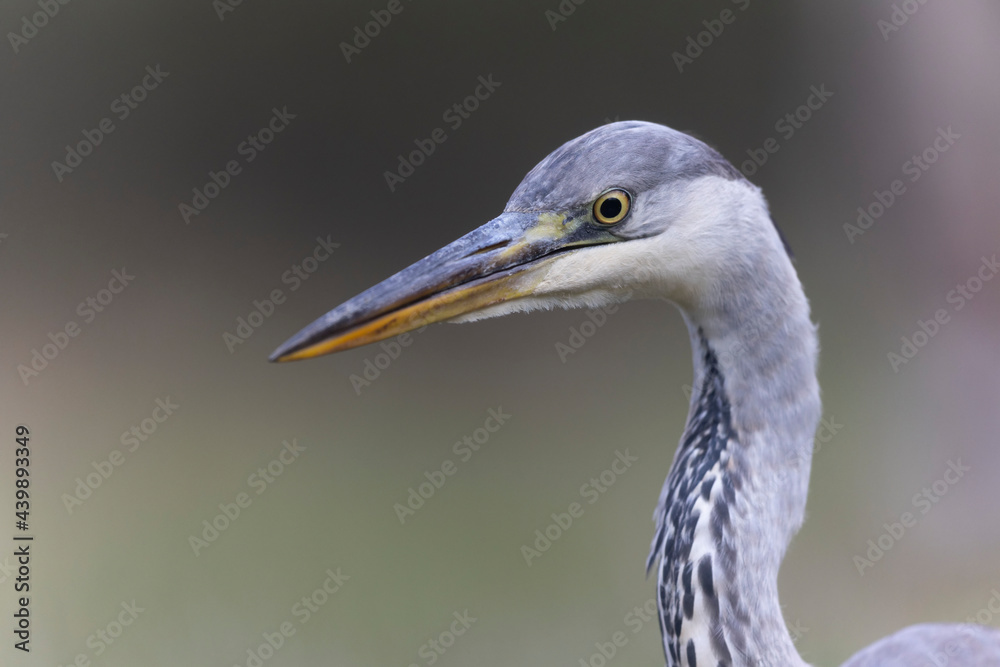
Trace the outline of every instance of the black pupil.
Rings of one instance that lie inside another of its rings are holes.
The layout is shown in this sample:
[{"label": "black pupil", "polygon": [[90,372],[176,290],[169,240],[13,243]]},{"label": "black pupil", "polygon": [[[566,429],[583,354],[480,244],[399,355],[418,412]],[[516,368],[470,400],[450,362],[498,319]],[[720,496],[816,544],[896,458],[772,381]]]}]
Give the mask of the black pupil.
[{"label": "black pupil", "polygon": [[622,212],[622,203],[620,199],[616,198],[609,198],[602,202],[599,208],[601,215],[605,218],[612,219],[617,217]]}]

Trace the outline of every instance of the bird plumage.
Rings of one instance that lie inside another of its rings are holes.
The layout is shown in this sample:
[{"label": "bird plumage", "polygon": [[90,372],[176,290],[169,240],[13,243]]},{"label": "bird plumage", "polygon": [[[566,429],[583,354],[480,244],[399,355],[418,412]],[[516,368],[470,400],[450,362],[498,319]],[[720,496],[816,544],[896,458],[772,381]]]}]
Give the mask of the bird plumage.
[{"label": "bird plumage", "polygon": [[970,624],[921,624],[908,627],[878,641],[851,657],[842,667],[979,667],[1000,666],[1000,633],[994,628]]},{"label": "bird plumage", "polygon": [[[803,522],[814,438],[821,411],[816,371],[818,342],[807,299],[761,192],[715,151],[694,138],[661,125],[631,121],[602,126],[557,148],[526,175],[499,217],[326,314],[275,351],[272,360],[302,359],[377,341],[437,321],[468,321],[541,308],[597,307],[634,298],[664,298],[677,305],[689,329],[694,360],[694,387],[688,420],[654,515],[655,531],[647,567],[654,569],[666,661],[670,667],[799,667],[804,665],[783,622],[777,588],[777,573],[787,546]],[[973,626],[927,625],[905,629],[857,654],[844,667],[917,665],[940,652],[955,662],[925,664],[1000,665],[1000,630]],[[611,191],[630,209],[613,224],[602,224],[596,202]]]}]

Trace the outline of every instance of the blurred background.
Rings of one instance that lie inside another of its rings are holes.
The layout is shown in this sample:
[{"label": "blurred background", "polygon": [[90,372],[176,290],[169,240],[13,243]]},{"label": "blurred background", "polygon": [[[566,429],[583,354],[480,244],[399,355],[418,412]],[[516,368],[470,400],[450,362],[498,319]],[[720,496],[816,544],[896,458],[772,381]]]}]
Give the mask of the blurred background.
[{"label": "blurred background", "polygon": [[[20,423],[31,431],[31,653],[16,652],[9,630],[0,649],[3,665],[600,665],[597,646],[624,630],[616,664],[663,664],[658,628],[636,612],[654,593],[642,570],[653,528],[651,514],[684,424],[691,364],[686,332],[675,310],[661,301],[624,304],[571,355],[556,351],[589,319],[584,310],[426,328],[402,348],[363,348],[308,363],[275,366],[265,360],[277,345],[330,308],[498,214],[524,173],[559,144],[612,119],[644,119],[691,132],[715,146],[762,187],[794,254],[820,330],[826,435],[815,454],[807,522],[791,546],[779,579],[785,617],[807,662],[834,666],[871,641],[913,622],[975,620],[1000,625],[1000,516],[996,484],[1000,463],[1000,283],[990,262],[1000,251],[1000,6],[990,0],[799,2],[426,2],[342,2],[57,2],[7,0],[0,11],[3,143],[0,152],[0,388],[0,497],[5,519],[0,556],[0,611],[10,627],[14,609],[14,431]],[[590,505],[580,487],[609,467],[620,449],[639,459]],[[574,501],[585,513],[528,564],[523,551]],[[447,139],[399,182],[385,177],[439,127]],[[411,514],[400,508],[450,459],[456,470]],[[474,451],[453,446],[483,428],[492,408],[511,416]],[[917,519],[898,539],[888,531],[906,511]],[[941,481],[952,464],[969,469],[954,483]],[[493,81],[489,95],[473,99],[480,77]],[[926,324],[941,309],[948,319],[937,328]]]}]

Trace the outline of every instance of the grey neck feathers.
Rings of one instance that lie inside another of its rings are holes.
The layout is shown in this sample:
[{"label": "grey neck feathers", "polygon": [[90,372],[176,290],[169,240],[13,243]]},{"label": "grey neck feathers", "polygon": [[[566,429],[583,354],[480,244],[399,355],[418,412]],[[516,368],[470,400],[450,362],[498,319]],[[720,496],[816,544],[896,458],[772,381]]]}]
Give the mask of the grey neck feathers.
[{"label": "grey neck feathers", "polygon": [[764,249],[765,255],[744,263],[746,275],[733,275],[731,293],[721,292],[716,302],[682,310],[689,327],[694,357],[694,385],[688,421],[654,516],[657,526],[648,566],[660,559],[657,590],[667,663],[671,666],[803,666],[782,618],[777,588],[778,570],[788,544],[803,522],[814,434],[821,410],[815,370],[817,350],[816,336],[802,288],[786,253]]}]

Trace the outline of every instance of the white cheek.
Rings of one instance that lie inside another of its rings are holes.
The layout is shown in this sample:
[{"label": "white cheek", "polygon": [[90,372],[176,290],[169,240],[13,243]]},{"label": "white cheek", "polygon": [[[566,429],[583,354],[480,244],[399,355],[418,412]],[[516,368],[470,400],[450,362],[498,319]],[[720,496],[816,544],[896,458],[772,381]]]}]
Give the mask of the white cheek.
[{"label": "white cheek", "polygon": [[675,235],[669,232],[644,239],[636,239],[587,248],[560,256],[550,267],[534,291],[535,295],[574,297],[583,307],[596,307],[633,298],[664,298],[677,302],[685,301],[693,281],[698,282],[700,254],[692,251],[689,245],[672,243]]}]

